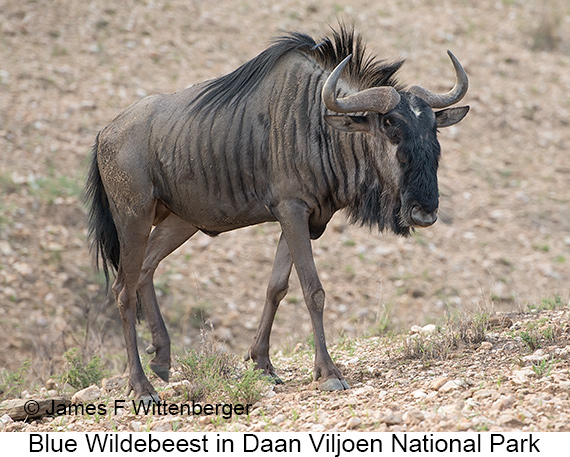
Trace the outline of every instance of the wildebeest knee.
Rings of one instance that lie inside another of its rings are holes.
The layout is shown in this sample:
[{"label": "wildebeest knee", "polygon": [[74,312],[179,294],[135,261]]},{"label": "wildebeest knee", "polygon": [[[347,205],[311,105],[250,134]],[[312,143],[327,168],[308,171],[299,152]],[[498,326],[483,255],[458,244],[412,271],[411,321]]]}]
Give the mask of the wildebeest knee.
[{"label": "wildebeest knee", "polygon": [[308,295],[307,306],[308,304],[309,309],[314,309],[314,310],[322,312],[324,308],[325,304],[325,293],[323,289],[318,289]]},{"label": "wildebeest knee", "polygon": [[139,287],[144,284],[148,283],[149,281],[152,282],[156,268],[155,266],[151,266],[143,265],[140,275],[139,280]]},{"label": "wildebeest knee", "polygon": [[288,283],[283,283],[285,284],[280,284],[270,285],[267,293],[267,297],[270,301],[274,301],[275,303],[279,303],[285,297],[287,293],[289,288]]}]

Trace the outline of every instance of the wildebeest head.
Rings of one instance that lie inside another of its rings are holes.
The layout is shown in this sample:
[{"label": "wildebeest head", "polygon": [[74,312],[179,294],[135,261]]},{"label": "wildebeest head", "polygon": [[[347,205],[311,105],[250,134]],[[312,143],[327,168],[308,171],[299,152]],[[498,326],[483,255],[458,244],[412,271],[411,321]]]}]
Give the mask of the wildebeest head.
[{"label": "wildebeest head", "polygon": [[[452,108],[448,107],[458,102],[467,92],[468,80],[464,69],[452,53],[448,51],[456,72],[456,83],[452,90],[445,94],[436,94],[422,87],[414,86],[407,91],[398,92],[393,86],[374,87],[337,99],[336,88],[341,72],[350,59],[350,55],[335,68],[324,84],[322,94],[325,107],[341,115],[325,115],[326,123],[343,132],[365,132],[371,136],[373,162],[384,183],[380,192],[393,194],[391,200],[396,203],[393,208],[392,229],[398,234],[408,234],[411,227],[427,227],[436,222],[439,203],[437,172],[440,154],[440,147],[437,137],[437,128],[450,126],[462,120],[469,110],[469,106]],[[448,108],[439,111],[433,111],[438,108]]]}]

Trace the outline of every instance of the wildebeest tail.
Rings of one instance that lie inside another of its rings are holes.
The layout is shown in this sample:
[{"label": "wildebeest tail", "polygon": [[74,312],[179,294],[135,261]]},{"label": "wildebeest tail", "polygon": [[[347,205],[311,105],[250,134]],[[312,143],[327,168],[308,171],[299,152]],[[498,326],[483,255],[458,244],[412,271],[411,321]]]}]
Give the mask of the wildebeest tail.
[{"label": "wildebeest tail", "polygon": [[97,155],[99,135],[98,134],[92,152],[92,160],[88,174],[85,190],[85,200],[88,206],[88,235],[91,242],[91,250],[95,251],[96,262],[98,269],[100,258],[103,271],[108,285],[109,281],[109,272],[110,266],[116,273],[119,263],[120,246],[116,226],[111,214],[109,202],[106,192],[103,185],[97,160]]}]

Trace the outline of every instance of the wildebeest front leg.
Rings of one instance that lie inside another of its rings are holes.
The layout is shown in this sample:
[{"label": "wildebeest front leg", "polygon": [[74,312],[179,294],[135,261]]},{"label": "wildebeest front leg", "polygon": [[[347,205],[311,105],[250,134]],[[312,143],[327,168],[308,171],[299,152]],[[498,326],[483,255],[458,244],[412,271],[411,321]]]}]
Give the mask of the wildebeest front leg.
[{"label": "wildebeest front leg", "polygon": [[258,368],[264,371],[264,373],[272,377],[279,384],[283,383],[277,375],[271,362],[269,357],[270,335],[273,322],[280,302],[285,296],[287,292],[289,283],[289,279],[292,267],[292,259],[286,242],[282,233],[278,245],[270,280],[267,290],[266,299],[258,329],[248,353],[248,357],[254,360]]},{"label": "wildebeest front leg", "polygon": [[334,364],[327,350],[323,321],[323,314],[325,302],[325,294],[318,276],[312,251],[309,228],[309,211],[301,202],[287,202],[279,205],[277,209],[279,219],[287,245],[298,275],[310,316],[313,330],[315,345],[315,362],[313,375],[315,380],[320,380],[319,389],[327,391],[349,389],[348,385],[339,369]]},{"label": "wildebeest front leg", "polygon": [[172,213],[153,230],[150,236],[138,285],[138,295],[143,307],[147,321],[151,331],[152,342],[147,348],[145,352],[156,355],[149,363],[151,369],[164,381],[168,381],[171,362],[171,356],[170,339],[160,311],[153,282],[153,275],[160,262],[196,233],[197,229]]}]

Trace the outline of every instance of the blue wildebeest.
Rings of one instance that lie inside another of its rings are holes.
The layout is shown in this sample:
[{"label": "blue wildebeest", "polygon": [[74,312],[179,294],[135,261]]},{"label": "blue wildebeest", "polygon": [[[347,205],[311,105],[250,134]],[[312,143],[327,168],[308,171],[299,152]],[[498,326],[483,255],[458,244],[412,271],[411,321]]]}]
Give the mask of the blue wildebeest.
[{"label": "blue wildebeest", "polygon": [[467,114],[468,106],[444,109],[461,100],[468,88],[467,75],[455,57],[449,52],[456,74],[455,86],[446,94],[437,94],[415,85],[406,91],[393,76],[403,62],[384,62],[367,55],[361,38],[345,26],[318,43],[304,34],[292,33],[277,39],[269,48],[231,73],[172,94],[149,96],[126,109],[97,135],[85,194],[90,205],[89,220],[90,238],[107,276],[111,267],[117,274],[112,288],[118,304],[127,348],[130,386],[137,398],[152,402],[158,396],[143,372],[138,353],[135,328],[137,302],[141,303],[153,337],[147,352],[155,354],[150,366],[163,380],[168,380],[170,364],[170,340],[158,306],[152,278],[159,263],[198,231],[212,235],[264,222],[278,221],[282,230],[259,326],[248,354],[258,367],[278,380],[269,357],[270,332],[278,305],[286,293],[293,263],[296,268],[312,324],[315,344],[314,378],[322,390],[348,389],[348,385],[327,351],[323,326],[324,293],[312,255],[311,240],[321,237],[334,212],[345,208],[350,221],[407,236],[414,227],[426,227],[436,222],[438,205],[437,169],[440,155],[437,128],[456,124]]}]

